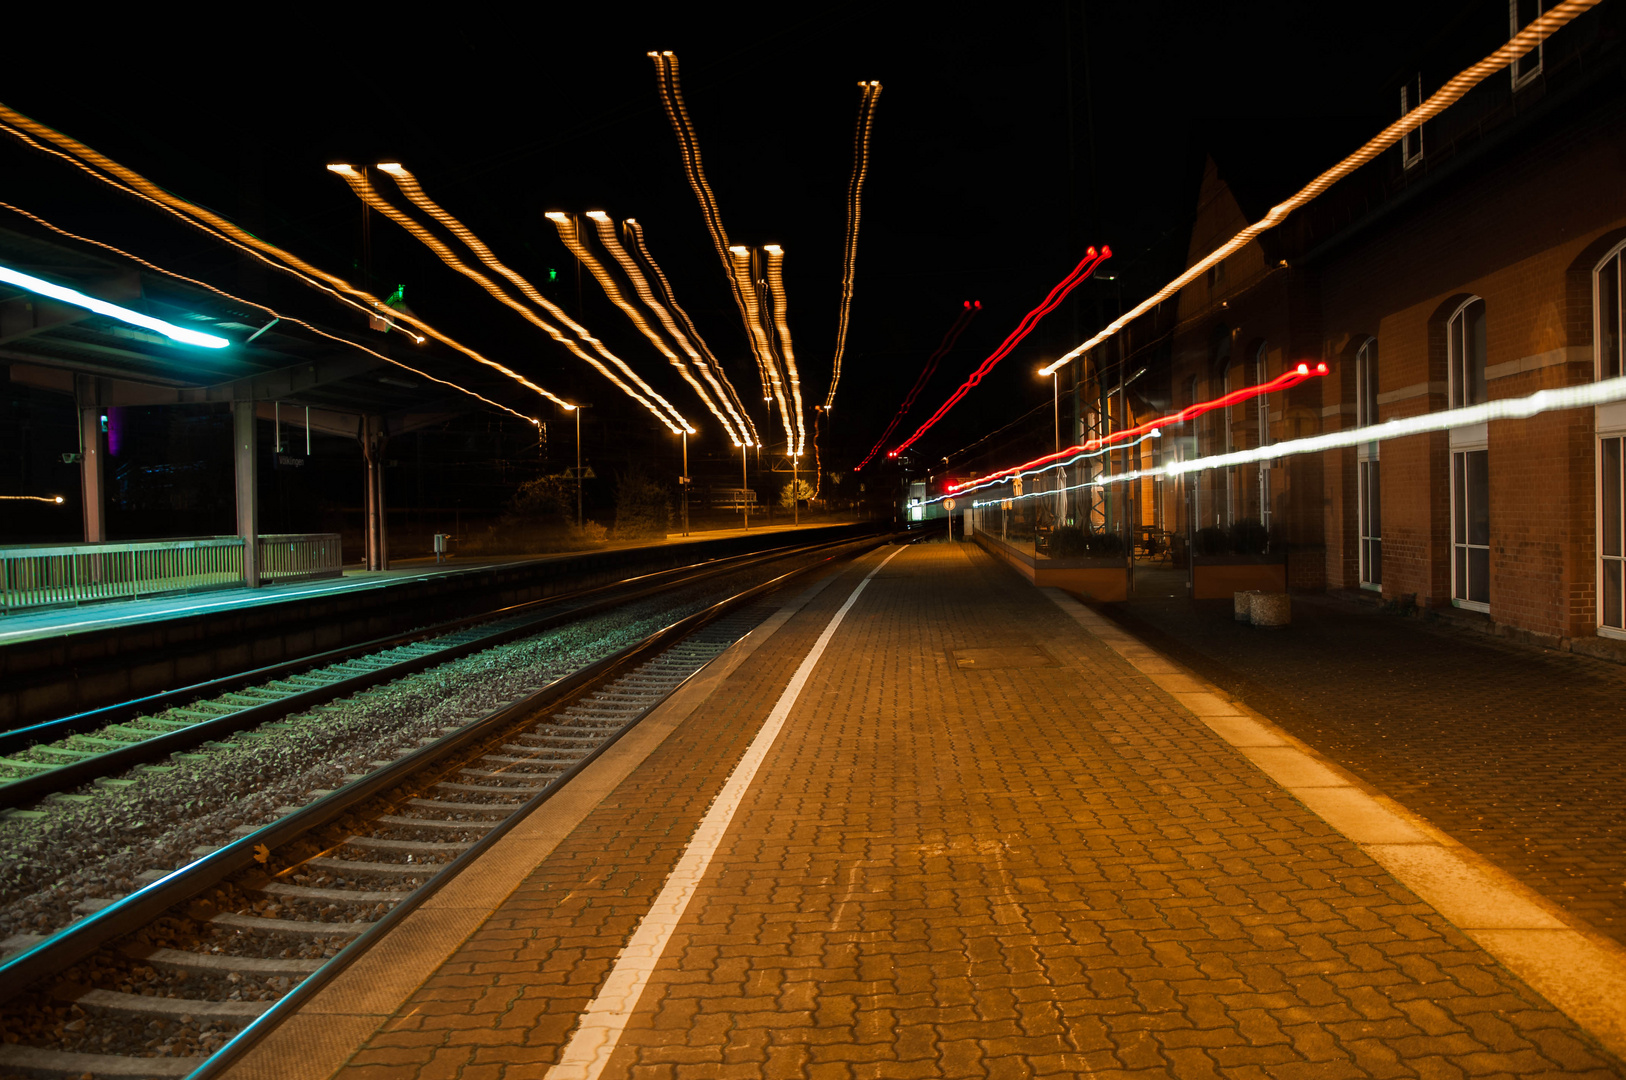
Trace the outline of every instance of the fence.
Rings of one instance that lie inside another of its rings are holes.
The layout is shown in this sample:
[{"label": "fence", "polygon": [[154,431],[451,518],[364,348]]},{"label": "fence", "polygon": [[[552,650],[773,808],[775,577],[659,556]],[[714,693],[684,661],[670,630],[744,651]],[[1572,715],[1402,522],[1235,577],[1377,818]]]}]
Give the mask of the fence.
[{"label": "fence", "polygon": [[[0,548],[0,612],[242,586],[244,582],[242,537],[231,536],[194,539]],[[335,534],[261,536],[259,542],[263,582],[281,582],[340,575],[339,537]]]},{"label": "fence", "polygon": [[341,544],[339,534],[272,534],[258,536],[261,583],[276,583],[341,576]]}]

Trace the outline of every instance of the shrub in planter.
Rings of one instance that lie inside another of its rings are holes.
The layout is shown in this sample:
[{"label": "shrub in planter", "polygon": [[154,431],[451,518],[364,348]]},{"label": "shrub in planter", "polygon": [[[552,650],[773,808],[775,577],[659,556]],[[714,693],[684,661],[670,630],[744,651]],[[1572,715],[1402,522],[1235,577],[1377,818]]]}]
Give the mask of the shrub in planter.
[{"label": "shrub in planter", "polygon": [[1074,558],[1088,555],[1088,535],[1084,529],[1078,526],[1063,526],[1055,529],[1050,538],[1049,553],[1053,558]]},{"label": "shrub in planter", "polygon": [[1269,531],[1260,521],[1253,519],[1245,519],[1235,523],[1230,530],[1230,539],[1233,552],[1240,555],[1252,555],[1263,554],[1269,546]]},{"label": "shrub in planter", "polygon": [[1231,540],[1225,530],[1217,526],[1207,526],[1196,531],[1193,547],[1194,553],[1199,556],[1207,556],[1229,554],[1231,550]]},{"label": "shrub in planter", "polygon": [[1087,532],[1085,543],[1086,549],[1085,554],[1090,557],[1109,557],[1123,555],[1124,547],[1122,537],[1116,533],[1100,532]]}]

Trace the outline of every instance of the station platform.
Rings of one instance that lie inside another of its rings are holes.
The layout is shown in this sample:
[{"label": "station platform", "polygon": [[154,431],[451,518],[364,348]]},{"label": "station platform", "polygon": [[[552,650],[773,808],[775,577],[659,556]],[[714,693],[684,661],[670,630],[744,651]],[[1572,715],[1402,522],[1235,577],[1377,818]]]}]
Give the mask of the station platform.
[{"label": "station platform", "polygon": [[1058,591],[1036,589],[975,547],[937,543],[884,548],[807,587],[664,705],[226,1072],[235,1080],[536,1077],[1111,1077],[1252,1078],[1620,1076],[1626,1044],[1626,951],[1199,676]]},{"label": "station platform", "polygon": [[[796,532],[798,527],[787,524],[668,535],[665,539],[612,542],[581,551],[493,557],[456,557],[438,561],[432,557],[394,560],[388,571],[368,571],[351,565],[337,578],[249,588],[229,588],[132,600],[121,600],[7,613],[0,617],[0,647],[50,637],[86,633],[139,623],[156,622],[220,610],[248,608],[424,581],[435,577],[510,566],[521,563],[542,563],[573,558],[588,552],[689,544],[746,536]],[[818,526],[852,524],[846,521],[819,522]]]}]

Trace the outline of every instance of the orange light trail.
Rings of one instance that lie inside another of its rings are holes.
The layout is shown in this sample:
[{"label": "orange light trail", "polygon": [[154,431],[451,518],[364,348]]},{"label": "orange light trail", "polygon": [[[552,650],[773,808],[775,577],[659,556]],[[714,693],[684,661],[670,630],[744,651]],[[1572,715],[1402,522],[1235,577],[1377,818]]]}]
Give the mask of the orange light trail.
[{"label": "orange light trail", "polygon": [[664,108],[679,142],[686,175],[699,203],[715,248],[731,288],[756,360],[765,398],[780,394],[777,386],[778,376],[770,348],[764,354],[761,329],[754,312],[758,306],[749,276],[742,278],[732,256],[734,251],[722,222],[715,194],[705,175],[696,132],[682,97],[677,56],[669,51],[647,53],[656,65],[658,86]]},{"label": "orange light trail", "polygon": [[9,501],[35,501],[55,505],[64,503],[64,496],[59,496],[4,495],[0,495],[0,500]]},{"label": "orange light trail", "polygon": [[[709,376],[703,359],[666,309],[655,296],[641,268],[621,243],[611,219],[601,212],[589,212],[587,216],[594,221],[601,243],[622,268],[644,306],[657,317],[667,334],[686,355],[687,360],[671,352],[664,337],[654,330],[631,305],[623,306],[638,327],[669,360],[721,424],[735,446],[741,445],[742,436],[706,387],[695,376],[694,371],[698,370]],[[708,378],[714,388],[716,380]]]},{"label": "orange light trail", "polygon": [[[144,177],[67,136],[0,103],[0,129],[34,148],[58,157],[105,184],[154,205],[201,232],[211,236],[373,318],[378,318],[397,329],[396,320],[403,322],[554,401],[564,405],[563,401],[516,372],[443,334],[416,317],[393,311],[375,296],[304,262],[281,248],[261,240],[222,217],[168,193]],[[43,139],[62,149],[43,145],[29,135]],[[424,336],[410,335],[421,345]]]},{"label": "orange light trail", "polygon": [[1194,404],[1183,409],[1136,426],[1085,442],[979,478],[966,484],[947,486],[951,493],[996,483],[1006,478],[1052,465],[1074,456],[1102,449],[1109,449],[1118,444],[1139,439],[1157,430],[1188,421],[1216,409],[1225,408],[1262,395],[1288,389],[1312,378],[1326,376],[1329,368],[1325,363],[1299,363],[1291,370],[1266,383],[1241,388],[1214,399]]},{"label": "orange light trail", "polygon": [[1276,226],[1337,182],[1400,142],[1405,135],[1448,108],[1487,77],[1508,67],[1513,61],[1532,50],[1554,32],[1601,1],[1597,0],[1566,0],[1532,21],[1492,54],[1458,74],[1415,109],[1387,127],[1352,154],[1321,174],[1293,196],[1270,210],[1264,218],[1246,228],[1192,266],[1168,284],[1041,371],[1045,376],[1121,331],[1125,326],[1174,294],[1245,245]]},{"label": "orange light trail", "polygon": [[882,89],[878,81],[859,82],[861,94],[855,137],[855,151],[853,171],[849,185],[841,303],[830,387],[823,408],[828,413],[832,408],[840,378],[849,322],[849,315],[854,286],[856,252],[861,212],[861,192],[867,173],[871,136],[876,106]]},{"label": "orange light trail", "polygon": [[[391,177],[408,200],[433,218],[472,251],[482,263],[514,284],[528,300],[565,325],[575,336],[659,400],[659,395],[650,390],[634,372],[583,326],[546,298],[530,281],[501,262],[480,239],[459,220],[432,200],[412,173],[399,163],[387,162],[377,167]],[[516,304],[504,289],[480,275],[465,268],[460,270],[482,285],[497,298],[546,331],[569,350],[654,414],[670,430],[677,431],[669,420],[642,395],[630,387],[614,373],[528,309]]]},{"label": "orange light trail", "polygon": [[753,271],[752,250],[742,245],[729,248],[736,285],[745,303],[745,322],[764,382],[765,395],[771,393],[773,401],[778,403],[787,438],[787,448],[795,448],[795,433],[773,346],[762,312],[757,283]]},{"label": "orange light trail", "polygon": [[539,421],[456,383],[432,375],[420,369],[387,356],[361,344],[328,332],[300,319],[281,313],[266,305],[237,296],[208,283],[165,268],[108,243],[74,233],[22,208],[0,201],[0,207],[26,218],[69,239],[99,247],[173,279],[201,288],[239,304],[258,309],[274,319],[300,326],[321,337],[356,349],[389,364],[474,398],[495,408],[511,414],[534,425],[538,425]]},{"label": "orange light trail", "polygon": [[1035,328],[1040,320],[1060,303],[1070,291],[1087,279],[1102,262],[1111,257],[1111,247],[1103,246],[1098,253],[1095,247],[1088,248],[1085,257],[1063,281],[1057,284],[1038,307],[1030,311],[994,352],[986,359],[931,417],[926,420],[908,439],[888,453],[888,457],[896,457],[916,441],[951,409],[1022,340]]},{"label": "orange light trail", "polygon": [[629,218],[623,224],[630,234],[637,252],[654,275],[661,288],[664,305],[681,318],[686,333],[684,339],[697,346],[705,361],[698,365],[702,373],[746,436],[745,445],[755,445],[760,441],[757,431],[727,373],[711,351],[686,312],[677,302],[670,283],[648,249],[642,227],[638,222]]},{"label": "orange light trail", "polygon": [[772,312],[772,320],[777,333],[779,351],[790,386],[795,421],[796,437],[792,456],[801,457],[806,451],[806,435],[804,419],[804,407],[798,370],[788,322],[787,299],[783,281],[784,250],[778,245],[765,245],[763,250],[767,253],[766,274]]},{"label": "orange light trail", "polygon": [[860,472],[880,451],[898,425],[910,411],[918,395],[937,368],[940,361],[953,347],[974,316],[981,310],[980,301],[964,301],[962,309],[934,352],[929,356],[919,375],[894,416],[865,458],[853,469]]}]

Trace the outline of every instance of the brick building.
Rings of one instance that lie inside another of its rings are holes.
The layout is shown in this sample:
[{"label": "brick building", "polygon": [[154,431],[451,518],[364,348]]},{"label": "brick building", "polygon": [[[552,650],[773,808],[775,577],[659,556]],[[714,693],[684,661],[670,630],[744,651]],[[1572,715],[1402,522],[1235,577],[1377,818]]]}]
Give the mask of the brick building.
[{"label": "brick building", "polygon": [[[1181,424],[1142,456],[1195,457],[1621,375],[1621,263],[1626,245],[1626,88],[1621,9],[1607,4],[1577,19],[1504,74],[1491,77],[1393,151],[1354,174],[1089,356],[1102,384],[1151,355],[1159,368],[1136,412],[1178,407],[1273,378],[1300,361],[1327,363],[1329,376]],[[1143,484],[1135,520],[1180,534],[1258,520],[1289,553],[1290,576],[1297,587],[1362,590],[1431,608],[1453,608],[1505,631],[1581,643],[1626,636],[1622,521],[1626,402],[1413,436]],[[1493,51],[1530,4],[1483,5],[1394,88],[1402,112],[1458,71]],[[1203,176],[1187,266],[1266,212],[1286,191],[1251,193],[1228,181],[1222,152]]]}]

